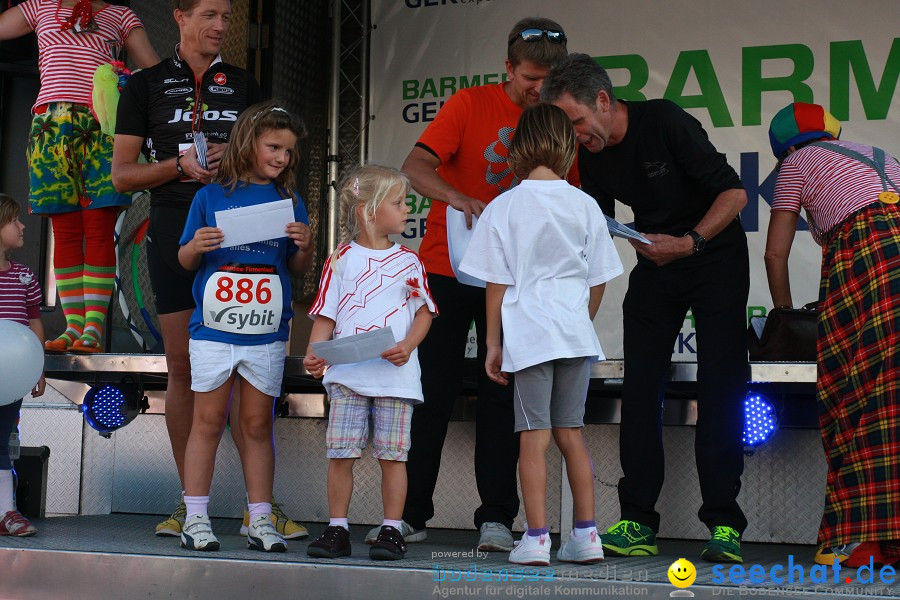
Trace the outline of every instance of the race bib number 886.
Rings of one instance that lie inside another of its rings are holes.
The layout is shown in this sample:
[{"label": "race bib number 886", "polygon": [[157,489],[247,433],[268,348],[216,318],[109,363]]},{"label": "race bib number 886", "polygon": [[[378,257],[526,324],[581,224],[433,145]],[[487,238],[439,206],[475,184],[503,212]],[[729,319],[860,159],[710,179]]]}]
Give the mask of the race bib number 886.
[{"label": "race bib number 886", "polygon": [[204,289],[203,303],[204,325],[209,328],[236,334],[260,334],[277,332],[280,326],[283,306],[281,282],[275,268],[270,265],[240,265],[230,264],[223,266],[209,278]]}]

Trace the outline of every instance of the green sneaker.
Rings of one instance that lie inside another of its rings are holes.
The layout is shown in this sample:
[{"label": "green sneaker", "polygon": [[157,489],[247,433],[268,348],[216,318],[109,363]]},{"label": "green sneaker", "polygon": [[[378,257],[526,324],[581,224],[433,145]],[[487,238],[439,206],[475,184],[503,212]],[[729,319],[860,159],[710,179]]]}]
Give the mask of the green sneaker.
[{"label": "green sneaker", "polygon": [[741,543],[741,534],[733,528],[725,526],[716,526],[711,531],[711,539],[705,544],[701,554],[702,559],[710,562],[727,563],[742,563],[743,559],[740,545]]},{"label": "green sneaker", "polygon": [[602,545],[605,552],[608,556],[653,556],[658,555],[659,551],[657,546],[655,533],[648,527],[634,521],[623,520],[610,527],[602,537]]}]

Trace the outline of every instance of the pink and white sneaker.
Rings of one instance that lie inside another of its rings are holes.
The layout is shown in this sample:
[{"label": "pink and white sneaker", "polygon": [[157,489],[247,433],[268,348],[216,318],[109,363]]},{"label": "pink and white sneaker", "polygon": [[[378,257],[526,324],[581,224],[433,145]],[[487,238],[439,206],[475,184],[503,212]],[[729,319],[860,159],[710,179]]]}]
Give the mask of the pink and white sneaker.
[{"label": "pink and white sneaker", "polygon": [[557,553],[557,559],[564,562],[568,562],[580,564],[592,564],[600,562],[604,560],[604,554],[601,539],[595,528],[590,533],[579,538],[575,537],[574,532],[570,535],[568,540],[562,544]]},{"label": "pink and white sneaker", "polygon": [[510,553],[508,561],[517,564],[533,566],[549,566],[551,542],[549,534],[543,534],[537,537],[531,537],[525,532],[514,548]]},{"label": "pink and white sneaker", "polygon": [[8,536],[25,537],[34,535],[37,531],[35,527],[17,510],[13,510],[4,514],[0,520],[0,536]]}]

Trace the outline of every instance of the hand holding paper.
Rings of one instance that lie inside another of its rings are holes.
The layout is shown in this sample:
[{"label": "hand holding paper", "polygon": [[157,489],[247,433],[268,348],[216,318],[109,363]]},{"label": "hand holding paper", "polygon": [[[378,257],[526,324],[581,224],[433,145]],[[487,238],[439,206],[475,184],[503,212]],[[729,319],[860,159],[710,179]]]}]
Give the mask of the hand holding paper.
[{"label": "hand holding paper", "polygon": [[278,201],[215,212],[215,216],[217,225],[224,235],[223,247],[229,247],[261,241],[286,237],[287,224],[294,222],[294,208],[291,198]]},{"label": "hand holding paper", "polygon": [[316,356],[326,361],[331,365],[345,364],[361,362],[381,357],[382,353],[396,345],[392,330],[390,326],[363,333],[327,341],[310,343]]},{"label": "hand holding paper", "polygon": [[477,287],[486,288],[485,282],[460,271],[458,267],[465,254],[478,221],[478,216],[471,216],[472,225],[471,230],[467,226],[465,213],[448,206],[446,210],[446,226],[449,256],[452,270],[460,283]]},{"label": "hand holding paper", "polygon": [[205,170],[209,169],[207,156],[208,150],[207,141],[205,135],[201,132],[196,132],[194,135],[194,142],[198,164]]},{"label": "hand holding paper", "polygon": [[636,240],[648,245],[654,243],[633,229],[623,224],[608,216],[606,216],[607,226],[610,233],[613,237],[620,237],[626,239],[631,239]]}]

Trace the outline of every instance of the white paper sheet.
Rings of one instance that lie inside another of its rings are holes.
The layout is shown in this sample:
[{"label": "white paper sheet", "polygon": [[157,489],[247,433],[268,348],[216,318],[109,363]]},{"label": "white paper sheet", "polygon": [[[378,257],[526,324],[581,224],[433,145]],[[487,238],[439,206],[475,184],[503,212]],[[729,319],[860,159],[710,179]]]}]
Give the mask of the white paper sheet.
[{"label": "white paper sheet", "polygon": [[286,237],[286,225],[294,221],[294,207],[291,199],[284,199],[278,201],[257,205],[215,212],[215,217],[218,228],[222,230],[224,235],[223,247],[229,247],[261,241]]},{"label": "white paper sheet", "polygon": [[468,229],[466,225],[465,214],[447,205],[446,214],[446,224],[449,256],[452,269],[458,281],[464,284],[483,288],[487,286],[484,281],[462,272],[458,268],[465,254],[476,226],[478,218],[473,215],[472,220],[472,228]]},{"label": "white paper sheet", "polygon": [[633,229],[623,224],[622,224],[608,216],[606,216],[608,229],[611,235],[615,237],[620,237],[626,239],[634,239],[646,244],[652,244],[652,242]]},{"label": "white paper sheet", "polygon": [[313,342],[311,346],[316,356],[324,359],[331,365],[354,363],[379,358],[383,352],[396,345],[392,330],[390,326],[364,333],[333,340],[320,342]]}]

